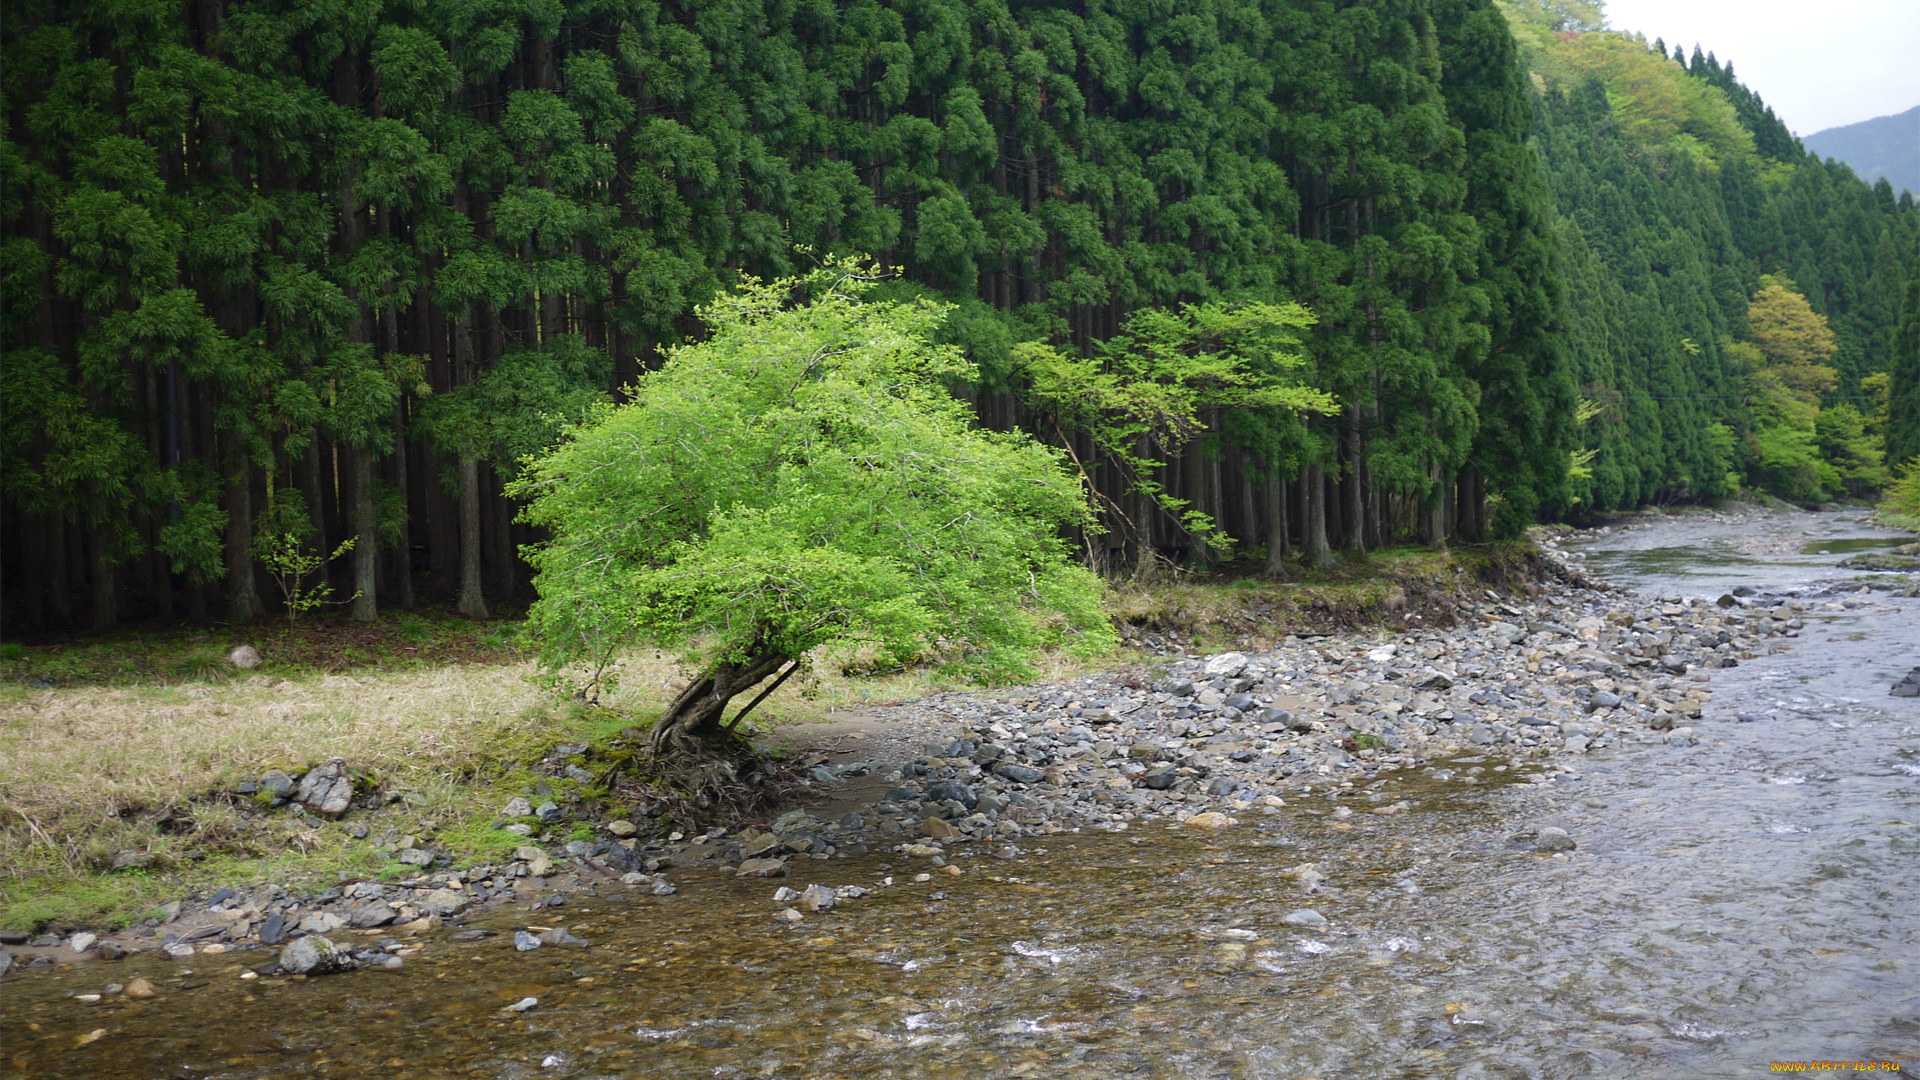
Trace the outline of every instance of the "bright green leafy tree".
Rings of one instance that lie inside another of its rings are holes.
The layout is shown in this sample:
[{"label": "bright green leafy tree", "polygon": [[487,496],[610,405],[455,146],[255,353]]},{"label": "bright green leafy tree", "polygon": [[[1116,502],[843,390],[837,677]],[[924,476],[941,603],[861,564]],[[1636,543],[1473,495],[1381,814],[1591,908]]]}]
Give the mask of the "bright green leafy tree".
[{"label": "bright green leafy tree", "polygon": [[863,301],[871,287],[848,262],[835,261],[807,277],[747,283],[701,309],[706,339],[671,350],[662,368],[641,378],[630,403],[600,408],[550,452],[531,459],[512,490],[530,500],[523,517],[552,535],[532,553],[539,596],[530,618],[549,668],[586,664],[591,685],[635,642],[678,648],[697,673],[653,727],[658,753],[724,754],[730,742],[722,711],[734,696],[802,664],[821,645],[864,644],[897,664],[934,659],[996,679],[1025,674],[1028,650],[1064,636],[1078,649],[1100,650],[1113,641],[1100,607],[1100,580],[1073,560],[1059,530],[1092,525],[1089,507],[1059,454],[1023,435],[977,429],[946,386],[973,373],[957,349],[931,342],[948,308],[932,301]]}]

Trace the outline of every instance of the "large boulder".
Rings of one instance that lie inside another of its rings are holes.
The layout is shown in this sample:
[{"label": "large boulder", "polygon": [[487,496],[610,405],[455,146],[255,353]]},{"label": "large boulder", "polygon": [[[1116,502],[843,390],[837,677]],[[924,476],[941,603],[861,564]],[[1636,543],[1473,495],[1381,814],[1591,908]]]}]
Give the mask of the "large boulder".
[{"label": "large boulder", "polygon": [[297,940],[282,950],[279,961],[281,968],[289,974],[316,975],[347,971],[356,967],[355,962],[347,952],[323,936],[311,935]]},{"label": "large boulder", "polygon": [[311,811],[329,816],[337,816],[345,812],[351,802],[354,784],[343,759],[337,757],[307,773],[301,780],[295,799]]}]

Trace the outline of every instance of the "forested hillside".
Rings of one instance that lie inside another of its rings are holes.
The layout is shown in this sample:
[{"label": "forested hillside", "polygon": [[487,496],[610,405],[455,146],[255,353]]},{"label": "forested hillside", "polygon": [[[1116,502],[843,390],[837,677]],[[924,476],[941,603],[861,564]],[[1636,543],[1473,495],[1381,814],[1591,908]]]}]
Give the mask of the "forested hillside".
[{"label": "forested hillside", "polygon": [[1539,99],[1534,136],[1552,184],[1570,296],[1566,342],[1583,400],[1585,452],[1574,494],[1592,508],[1630,507],[1651,500],[1726,495],[1747,487],[1806,502],[1873,493],[1888,476],[1877,438],[1888,410],[1885,373],[1889,370],[1904,288],[1920,248],[1920,219],[1911,199],[1804,152],[1783,123],[1716,58],[1620,34],[1593,32],[1595,20],[1564,19],[1565,5],[1538,5],[1515,11],[1515,26]]},{"label": "forested hillside", "polygon": [[[1404,540],[1473,542],[1554,515],[1756,486],[1807,499],[1869,490],[1885,472],[1875,444],[1904,285],[1920,235],[1913,203],[1807,156],[1762,103],[1710,57],[1681,62],[1556,4],[1498,8],[1489,0],[1052,5],[884,0],[387,4],[156,0],[111,8],[9,2],[4,49],[4,563],[8,628],[108,627],[126,619],[255,618],[277,604],[293,547],[338,556],[325,570],[358,619],[430,598],[477,617],[528,598],[519,545],[537,540],[502,487],[571,417],[633,385],[669,345],[699,331],[692,308],[747,273],[772,278],[850,252],[903,268],[892,293],[934,293],[957,305],[945,329],[983,372],[965,393],[986,426],[1029,429],[1084,461],[1113,529],[1085,549],[1103,572],[1264,552],[1270,569]],[[1241,408],[1197,385],[1205,429],[1160,446],[1111,447],[1032,394],[1026,342],[1093,359],[1144,308],[1292,302],[1311,310],[1303,378],[1338,403],[1329,414]],[[1141,499],[1122,466],[1145,458],[1169,501]],[[1220,526],[1194,532],[1182,503]]]},{"label": "forested hillside", "polygon": [[1871,183],[1885,176],[1896,191],[1920,192],[1920,105],[1898,114],[1882,116],[1852,124],[1820,131],[1806,137],[1804,143],[1808,150],[1823,157],[1838,158]]}]

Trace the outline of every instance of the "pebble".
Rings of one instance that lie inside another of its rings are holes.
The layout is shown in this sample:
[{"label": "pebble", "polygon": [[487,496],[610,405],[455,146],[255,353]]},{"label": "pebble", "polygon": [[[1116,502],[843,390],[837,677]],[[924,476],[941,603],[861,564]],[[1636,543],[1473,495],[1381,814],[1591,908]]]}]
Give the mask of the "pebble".
[{"label": "pebble", "polygon": [[516,951],[525,952],[536,950],[541,947],[542,941],[533,934],[523,930],[517,930],[514,935],[514,944]]},{"label": "pebble", "polygon": [[1555,827],[1545,827],[1537,831],[1534,843],[1537,850],[1544,852],[1557,852],[1574,850],[1576,846],[1574,839],[1563,829]]},{"label": "pebble", "polygon": [[503,1007],[500,1011],[504,1013],[519,1014],[525,1013],[538,1006],[538,998],[529,996]]},{"label": "pebble", "polygon": [[1328,919],[1316,910],[1309,908],[1292,911],[1282,917],[1282,922],[1287,925],[1296,926],[1322,926],[1328,923]]},{"label": "pebble", "polygon": [[126,984],[124,992],[126,997],[138,1000],[152,999],[156,993],[154,986],[150,981],[142,977],[136,977]]}]

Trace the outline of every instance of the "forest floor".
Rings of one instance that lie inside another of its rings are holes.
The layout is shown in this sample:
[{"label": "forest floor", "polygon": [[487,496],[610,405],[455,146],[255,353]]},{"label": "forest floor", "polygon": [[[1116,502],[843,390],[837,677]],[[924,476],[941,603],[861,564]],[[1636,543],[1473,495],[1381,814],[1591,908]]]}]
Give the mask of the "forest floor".
[{"label": "forest floor", "polygon": [[[397,857],[408,846],[428,846],[457,867],[507,857],[524,838],[500,827],[502,804],[542,780],[541,763],[556,747],[596,743],[647,719],[684,677],[671,657],[646,651],[626,658],[617,690],[593,707],[568,700],[541,677],[512,620],[476,623],[421,610],[389,614],[370,626],[323,618],[296,626],[206,627],[0,645],[0,929],[110,927],[139,920],[164,903],[223,886],[272,881],[289,887],[356,878],[385,879],[416,871]],[[1437,552],[1398,548],[1289,582],[1261,578],[1236,567],[1115,589],[1108,606],[1126,642],[1113,655],[1084,661],[1060,654],[1041,657],[1036,679],[1050,683],[1092,671],[1156,666],[1208,650],[1266,647],[1288,635],[1451,625],[1458,602],[1483,591],[1532,592],[1543,565],[1532,544],[1509,544]],[[961,688],[930,670],[869,672],[856,656],[821,656],[802,681],[755,711],[765,747],[794,759],[833,741],[866,737],[862,709]],[[250,790],[269,769],[299,774],[337,757],[348,763],[360,792],[379,795],[379,808],[356,813],[351,829],[270,804],[268,795]],[[259,651],[260,665],[237,671],[225,658],[240,644]]]}]

